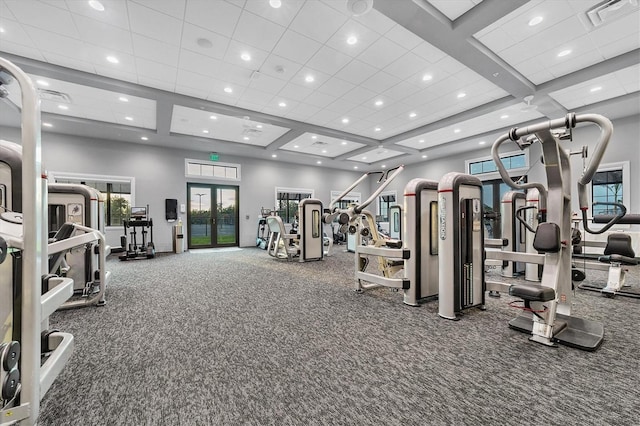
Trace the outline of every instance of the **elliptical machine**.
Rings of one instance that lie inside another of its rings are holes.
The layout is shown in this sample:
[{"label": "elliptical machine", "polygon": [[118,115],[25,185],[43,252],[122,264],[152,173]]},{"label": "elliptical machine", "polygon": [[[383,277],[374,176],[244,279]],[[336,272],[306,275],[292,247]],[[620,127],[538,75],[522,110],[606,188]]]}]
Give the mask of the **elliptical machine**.
[{"label": "elliptical machine", "polygon": [[[121,245],[125,249],[125,253],[118,258],[123,261],[145,259],[150,259],[155,257],[155,247],[153,241],[153,221],[148,215],[148,206],[146,207],[132,207],[130,219],[123,221],[125,235],[121,236]],[[141,244],[138,244],[137,237],[137,227],[141,230],[142,239]],[[128,245],[127,243],[127,233],[132,237]],[[149,234],[149,238],[147,241],[147,234]]]}]

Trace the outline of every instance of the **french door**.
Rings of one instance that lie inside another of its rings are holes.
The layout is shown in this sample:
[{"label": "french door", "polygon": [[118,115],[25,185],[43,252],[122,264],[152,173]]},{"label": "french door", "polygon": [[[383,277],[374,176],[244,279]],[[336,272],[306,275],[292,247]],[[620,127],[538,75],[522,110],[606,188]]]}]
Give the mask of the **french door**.
[{"label": "french door", "polygon": [[238,211],[239,199],[239,186],[192,183],[187,183],[187,202],[188,206],[187,217],[187,240],[189,249],[239,246],[239,215]]}]

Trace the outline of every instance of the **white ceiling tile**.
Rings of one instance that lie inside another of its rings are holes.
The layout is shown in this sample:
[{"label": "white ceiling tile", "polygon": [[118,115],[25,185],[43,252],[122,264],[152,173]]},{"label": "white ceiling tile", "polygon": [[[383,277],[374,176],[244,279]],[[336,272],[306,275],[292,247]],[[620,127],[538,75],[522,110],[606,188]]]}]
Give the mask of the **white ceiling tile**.
[{"label": "white ceiling tile", "polygon": [[600,53],[596,49],[581,55],[572,57],[570,61],[562,61],[547,67],[549,72],[556,77],[558,77],[586,67],[595,63],[602,61],[603,59]]},{"label": "white ceiling tile", "polygon": [[416,47],[412,49],[412,52],[416,54],[432,64],[435,64],[446,56],[446,54],[426,41],[424,41]]},{"label": "white ceiling tile", "polygon": [[[197,53],[219,59],[223,58],[229,44],[230,39],[224,36],[189,23],[185,23],[184,25],[181,44],[181,48],[190,50]],[[212,45],[211,47],[205,47],[198,45],[198,39],[205,39],[210,41]]]},{"label": "white ceiling tile", "polygon": [[551,74],[547,69],[543,69],[545,70],[538,71],[527,75],[527,78],[533,83],[537,85],[541,84],[545,82],[553,79],[553,74]]},{"label": "white ceiling tile", "polygon": [[124,53],[133,54],[133,48],[131,38],[129,31],[110,25],[101,22],[93,19],[81,16],[75,16],[74,20],[80,34],[80,38],[86,43],[95,45],[117,51],[126,52]]},{"label": "white ceiling tile", "polygon": [[281,26],[247,11],[244,11],[241,15],[235,30],[233,38],[238,41],[256,47],[265,51],[271,51],[285,31],[285,27]]},{"label": "white ceiling tile", "polygon": [[332,111],[336,112],[343,115],[348,115],[347,113],[358,106],[358,104],[346,100],[339,97],[337,100],[327,106],[326,109]]},{"label": "white ceiling tile", "polygon": [[383,71],[380,71],[362,83],[361,86],[370,90],[375,91],[378,93],[382,92],[399,83],[402,80]]},{"label": "white ceiling tile", "polygon": [[402,46],[407,49],[411,50],[419,46],[424,40],[418,36],[401,25],[395,25],[392,29],[385,33],[384,36],[395,43]]},{"label": "white ceiling tile", "polygon": [[[269,54],[267,52],[251,46],[247,44],[232,40],[229,44],[227,51],[224,58],[225,62],[249,69],[252,71],[259,70]],[[248,61],[243,60],[241,56],[245,54],[250,55],[250,60]]]},{"label": "white ceiling tile", "polygon": [[640,31],[640,8],[638,11],[615,21],[615,23],[598,27],[589,33],[589,35],[594,45],[599,46],[605,46],[632,35],[636,35],[639,44],[640,42],[640,37],[638,34]]},{"label": "white ceiling tile", "polygon": [[457,0],[453,1],[449,0],[426,0],[434,6],[452,21],[454,21],[459,17],[474,7],[479,2],[470,0]]},{"label": "white ceiling tile", "polygon": [[128,3],[128,10],[132,32],[146,36],[170,44],[179,46],[181,41],[183,21],[164,14],[140,5],[136,3]]},{"label": "white ceiling tile", "polygon": [[266,92],[276,94],[278,93],[286,86],[287,82],[267,75],[261,75],[259,78],[251,80],[249,87]]},{"label": "white ceiling tile", "polygon": [[[87,1],[67,0],[66,4],[69,10],[76,16],[80,15],[86,17],[114,26],[127,30],[130,30],[127,8],[127,3],[120,0],[107,0],[101,1],[105,8],[102,12],[96,10],[89,6]],[[64,3],[60,0],[55,0],[51,2],[59,5]]]},{"label": "white ceiling tile", "polygon": [[395,22],[380,12],[375,9],[371,9],[367,14],[352,18],[361,23],[371,29],[381,34],[385,33],[392,29],[396,24]]},{"label": "white ceiling tile", "polygon": [[[42,61],[48,61],[43,55],[40,50],[33,47],[14,43],[13,41],[0,40],[0,48],[5,52]],[[62,58],[62,61],[68,64],[71,62],[71,58]],[[63,65],[59,62],[58,62],[53,62],[51,63]],[[60,59],[60,56],[55,55]]]},{"label": "white ceiling tile", "polygon": [[[211,88],[213,84],[213,78],[204,75],[192,72],[186,69],[180,68],[177,73],[176,81],[176,85],[182,87],[187,87],[192,89],[205,88]],[[201,91],[198,97],[202,97],[206,94]]]},{"label": "white ceiling tile", "polygon": [[375,148],[370,151],[348,158],[352,161],[363,162],[369,164],[380,161],[387,160],[399,156],[403,154],[403,152],[390,149],[386,148]]},{"label": "white ceiling tile", "polygon": [[[227,83],[231,83],[237,86],[248,86],[250,81],[255,81],[250,79],[253,71],[249,69],[237,66],[233,64],[223,62],[212,74],[218,79]],[[265,80],[270,80],[270,76],[261,76],[260,79]]]},{"label": "white ceiling tile", "polygon": [[19,22],[27,22],[31,25],[43,31],[46,31],[69,37],[76,38],[79,36],[74,23],[70,12],[58,7],[53,7],[45,3],[30,1],[9,1],[4,3]]},{"label": "white ceiling tile", "polygon": [[186,8],[185,21],[216,32],[227,37],[231,37],[242,12],[241,8],[226,2],[214,1],[189,1]]},{"label": "white ceiling tile", "polygon": [[307,66],[332,75],[336,73],[353,59],[349,56],[341,53],[327,46],[324,46],[308,61]]},{"label": "white ceiling tile", "polygon": [[103,76],[121,80],[133,83],[137,83],[137,75],[135,72],[131,72],[120,68],[96,67],[96,74]]},{"label": "white ceiling tile", "polygon": [[355,107],[349,111],[349,116],[354,119],[359,121],[360,120],[370,117],[374,113],[376,112],[374,108],[369,107],[367,106],[361,105]]},{"label": "white ceiling tile", "polygon": [[307,37],[293,31],[287,29],[274,49],[272,53],[291,60],[297,63],[304,64],[311,58],[322,45],[319,43]]},{"label": "white ceiling tile", "polygon": [[378,94],[371,90],[358,86],[343,95],[343,99],[348,100],[357,104],[359,104],[372,99]]},{"label": "white ceiling tile", "polygon": [[89,47],[81,41],[77,39],[61,35],[29,26],[22,26],[36,45],[41,50],[61,56],[72,58],[85,62],[92,62],[93,53]]},{"label": "white ceiling tile", "polygon": [[131,0],[132,2],[139,3],[146,7],[182,20],[185,14],[186,0],[172,0],[168,1],[148,0]]},{"label": "white ceiling tile", "polygon": [[382,93],[383,96],[398,101],[402,100],[420,90],[419,88],[412,84],[402,81],[401,82],[387,90]]},{"label": "white ceiling tile", "polygon": [[318,88],[318,92],[320,92],[340,97],[355,87],[352,83],[333,77],[328,81]]},{"label": "white ceiling tile", "polygon": [[447,74],[456,74],[468,68],[464,65],[452,57],[446,56],[440,60],[435,64],[438,68],[442,70]]},{"label": "white ceiling tile", "polygon": [[634,34],[620,39],[613,43],[609,44],[605,46],[600,46],[598,49],[606,59],[614,58],[614,57],[632,50],[640,48],[640,34]]},{"label": "white ceiling tile", "polygon": [[384,71],[401,79],[406,79],[422,71],[422,72],[426,71],[431,64],[426,61],[416,54],[412,52],[408,52],[403,56],[399,58],[384,68]]},{"label": "white ceiling tile", "polygon": [[503,28],[498,27],[485,34],[480,35],[478,32],[476,35],[476,39],[496,53],[498,53],[512,46],[518,42],[511,37],[502,29]]},{"label": "white ceiling tile", "polygon": [[307,87],[296,84],[288,83],[278,94],[278,96],[297,101],[302,101],[314,91]]},{"label": "white ceiling tile", "polygon": [[251,1],[247,1],[244,7],[246,10],[287,28],[306,0],[288,0],[283,2],[280,8],[276,9],[270,6],[267,1],[257,1],[253,0]]},{"label": "white ceiling tile", "polygon": [[307,1],[300,10],[290,25],[289,28],[318,42],[324,43],[347,21],[347,17],[328,6],[318,1]]},{"label": "white ceiling tile", "polygon": [[[293,83],[303,85],[306,87],[309,87],[315,90],[316,89],[321,86],[328,81],[331,77],[331,75],[323,73],[317,70],[307,67],[302,67],[290,81]],[[314,80],[313,82],[307,82],[306,79],[307,76],[312,76]]]},{"label": "white ceiling tile", "polygon": [[95,75],[96,69],[92,62],[86,61],[81,61],[74,58],[57,55],[58,54],[47,52],[43,52],[44,60],[50,63],[60,65],[69,68],[90,73]]},{"label": "white ceiling tile", "polygon": [[[11,20],[0,14],[0,27],[5,31],[0,34],[0,47],[3,47],[4,42],[8,42],[31,47],[36,48],[36,47],[18,22]],[[8,14],[9,12],[5,7],[2,13],[6,10]]]},{"label": "white ceiling tile", "polygon": [[330,127],[335,128],[339,125],[345,128],[345,125],[339,122],[343,115],[336,112],[325,109],[323,109],[316,114],[313,118],[313,121]]},{"label": "white ceiling tile", "polygon": [[297,120],[306,120],[310,117],[316,114],[321,108],[301,102],[296,106],[295,110],[287,111],[286,116]]},{"label": "white ceiling tile", "polygon": [[304,102],[313,106],[321,108],[324,108],[336,100],[336,97],[329,94],[322,93],[317,91],[315,91],[304,100]]},{"label": "white ceiling tile", "polygon": [[164,64],[140,58],[136,58],[136,68],[138,76],[144,76],[145,78],[149,78],[160,81],[164,81],[175,86],[177,74],[177,68]]},{"label": "white ceiling tile", "polygon": [[251,88],[247,88],[239,99],[244,102],[249,102],[256,105],[260,105],[260,109],[261,108],[268,104],[274,96],[273,93],[264,92],[256,89]]},{"label": "white ceiling tile", "polygon": [[[265,60],[259,70],[262,73],[270,76],[288,81],[296,78],[296,76],[302,67],[302,65],[280,56],[271,53]],[[300,84],[304,82],[304,76],[295,82]]]},{"label": "white ceiling tile", "polygon": [[131,34],[134,52],[137,58],[138,57],[171,66],[177,66],[179,62],[179,48],[176,46],[161,42],[160,41],[136,34]]},{"label": "white ceiling tile", "polygon": [[312,155],[332,158],[344,154],[365,145],[359,143],[322,135],[318,135],[306,133],[283,145],[280,149],[289,151],[306,153]]},{"label": "white ceiling tile", "polygon": [[377,72],[377,69],[356,59],[354,59],[335,74],[335,77],[345,80],[356,85],[367,79]]},{"label": "white ceiling tile", "polygon": [[[326,43],[326,45],[352,57],[354,57],[358,55],[368,48],[372,43],[379,39],[381,35],[358,22],[350,18],[338,31],[336,31]],[[353,36],[357,37],[357,43],[349,45],[346,41]]]},{"label": "white ceiling tile", "polygon": [[359,59],[368,64],[381,69],[387,66],[405,54],[406,54],[407,50],[401,46],[383,37],[376,41],[357,57]]},{"label": "white ceiling tile", "polygon": [[[293,111],[297,108],[298,102],[288,99],[277,96],[272,99],[272,101],[260,111],[264,113],[278,116],[286,114],[287,111]],[[287,105],[284,107],[279,106],[280,102],[283,102]]]},{"label": "white ceiling tile", "polygon": [[180,57],[178,65],[178,68],[184,70],[188,70],[196,72],[201,75],[214,76],[217,70],[222,66],[223,62],[213,58],[206,56],[187,50],[182,49],[180,52]]},{"label": "white ceiling tile", "polygon": [[175,92],[175,82],[171,83],[165,80],[158,80],[144,76],[138,74],[138,83],[141,85],[158,89],[163,90],[169,92]]},{"label": "white ceiling tile", "polygon": [[[175,89],[175,93],[177,93],[183,95],[190,96],[195,98],[199,98],[203,99],[204,98],[201,89],[190,87],[188,86],[176,85]],[[179,72],[180,74],[180,69]]]},{"label": "white ceiling tile", "polygon": [[243,8],[247,5],[247,0],[225,0],[225,1],[234,5],[238,7]]}]

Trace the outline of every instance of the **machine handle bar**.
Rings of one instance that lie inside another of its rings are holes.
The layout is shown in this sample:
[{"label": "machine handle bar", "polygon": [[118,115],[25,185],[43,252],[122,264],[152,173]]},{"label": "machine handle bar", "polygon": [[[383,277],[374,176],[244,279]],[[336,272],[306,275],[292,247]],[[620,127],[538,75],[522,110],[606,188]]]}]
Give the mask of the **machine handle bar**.
[{"label": "machine handle bar", "polygon": [[[404,168],[404,165],[401,165],[393,169],[388,170],[387,173],[383,172],[383,177],[385,177],[382,183],[374,193],[366,200],[359,205],[355,206],[353,210],[355,214],[360,214],[371,202],[375,200],[380,193],[387,187]],[[389,172],[393,171],[393,172],[389,177]]]},{"label": "machine handle bar", "polygon": [[518,221],[530,232],[535,234],[536,230],[533,229],[526,221],[521,217],[520,212],[525,211],[523,210],[533,209],[537,207],[532,205],[533,206],[524,206],[517,209],[516,212],[515,216]]},{"label": "machine handle bar", "polygon": [[597,202],[592,204],[594,207],[598,205],[606,205],[615,206],[620,209],[620,213],[616,214],[612,219],[605,224],[603,228],[596,230],[589,228],[587,216],[587,210],[585,209],[582,210],[582,218],[583,224],[585,231],[591,234],[601,234],[609,229],[621,219],[626,215],[627,210],[625,206],[621,203],[613,202]]}]

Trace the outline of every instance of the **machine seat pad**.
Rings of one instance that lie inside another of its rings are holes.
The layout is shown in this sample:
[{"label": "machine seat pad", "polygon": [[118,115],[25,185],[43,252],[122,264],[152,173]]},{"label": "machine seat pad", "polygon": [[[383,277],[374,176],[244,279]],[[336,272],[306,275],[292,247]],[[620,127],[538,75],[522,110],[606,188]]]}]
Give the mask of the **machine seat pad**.
[{"label": "machine seat pad", "polygon": [[549,301],[555,299],[555,290],[549,287],[516,284],[510,286],[509,290],[509,294],[512,296],[518,297],[526,301],[544,302]]},{"label": "machine seat pad", "polygon": [[64,240],[70,238],[73,233],[74,233],[75,229],[74,223],[66,222],[60,228],[51,239],[52,241],[49,242],[54,242]]},{"label": "machine seat pad", "polygon": [[561,247],[560,238],[560,229],[556,223],[546,222],[538,225],[534,237],[533,246],[538,252],[545,253],[555,253],[559,252]]},{"label": "machine seat pad", "polygon": [[624,256],[617,254],[610,254],[612,255],[601,256],[597,257],[599,262],[608,263],[619,263],[627,265],[638,265],[638,260],[632,257]]},{"label": "machine seat pad", "polygon": [[631,245],[631,236],[627,234],[617,233],[609,234],[607,238],[607,242],[606,246],[604,250],[604,255],[619,255],[623,257],[631,258],[635,258],[635,253]]}]

